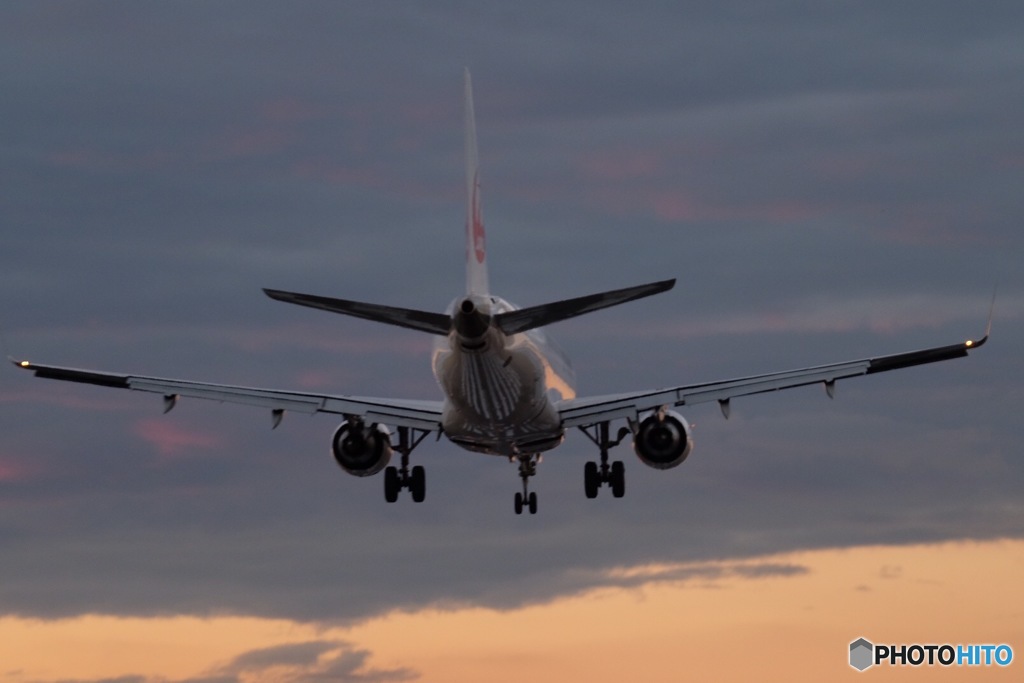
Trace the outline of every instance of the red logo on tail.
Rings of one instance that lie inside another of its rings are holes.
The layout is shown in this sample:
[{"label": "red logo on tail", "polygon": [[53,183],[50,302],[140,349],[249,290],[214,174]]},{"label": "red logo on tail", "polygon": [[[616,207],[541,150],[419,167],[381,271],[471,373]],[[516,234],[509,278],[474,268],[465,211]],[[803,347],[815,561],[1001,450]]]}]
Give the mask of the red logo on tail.
[{"label": "red logo on tail", "polygon": [[478,176],[474,174],[474,179],[472,199],[472,231],[473,247],[476,259],[478,263],[482,264],[485,259],[485,235],[479,201],[479,185]]}]

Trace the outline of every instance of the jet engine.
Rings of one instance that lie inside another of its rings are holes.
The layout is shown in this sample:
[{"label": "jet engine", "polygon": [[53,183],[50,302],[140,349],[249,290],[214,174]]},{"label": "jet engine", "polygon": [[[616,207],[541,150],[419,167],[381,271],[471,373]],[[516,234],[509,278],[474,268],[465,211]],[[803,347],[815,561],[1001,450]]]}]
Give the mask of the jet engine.
[{"label": "jet engine", "polygon": [[642,419],[634,436],[633,447],[638,457],[644,464],[657,469],[667,469],[675,467],[682,463],[690,453],[693,444],[689,425],[683,417],[676,412],[663,409],[652,413]]},{"label": "jet engine", "polygon": [[367,426],[360,422],[345,422],[339,426],[332,440],[332,449],[335,460],[344,471],[355,476],[362,477],[370,476],[379,472],[389,463],[392,453],[390,433],[386,426],[379,424],[372,424]]}]

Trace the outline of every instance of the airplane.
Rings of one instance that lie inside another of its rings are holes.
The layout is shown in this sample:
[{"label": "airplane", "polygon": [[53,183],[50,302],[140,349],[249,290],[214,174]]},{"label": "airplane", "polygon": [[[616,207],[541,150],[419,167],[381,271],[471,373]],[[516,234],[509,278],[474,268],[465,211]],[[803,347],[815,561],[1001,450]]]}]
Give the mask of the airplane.
[{"label": "airplane", "polygon": [[[584,493],[594,499],[605,485],[617,499],[625,493],[625,468],[622,460],[609,461],[609,450],[631,437],[634,452],[643,464],[661,470],[677,467],[687,459],[693,449],[692,427],[675,408],[716,401],[726,419],[733,398],[821,383],[831,399],[838,380],[963,357],[988,341],[992,314],[983,338],[920,350],[719,381],[581,398],[574,391],[575,376],[567,359],[542,328],[550,324],[667,291],[675,285],[674,278],[520,309],[489,291],[486,238],[481,211],[479,165],[471,79],[467,68],[464,77],[466,188],[466,289],[443,313],[439,313],[270,289],[263,290],[272,299],[428,333],[436,336],[431,365],[444,400],[406,400],[275,390],[79,369],[11,360],[38,377],[162,394],[166,414],[181,397],[209,399],[270,409],[274,429],[287,411],[336,414],[344,418],[331,439],[332,454],[343,471],[360,478],[383,473],[385,499],[393,504],[405,488],[417,504],[425,499],[425,471],[421,465],[410,467],[410,453],[432,433],[469,451],[507,458],[517,465],[522,488],[514,496],[515,514],[537,512],[537,495],[528,488],[543,454],[561,445],[568,431],[578,428],[599,449],[599,460],[584,463]],[[625,422],[612,437],[611,424],[618,421]],[[390,464],[395,452],[400,455],[400,466]]]}]

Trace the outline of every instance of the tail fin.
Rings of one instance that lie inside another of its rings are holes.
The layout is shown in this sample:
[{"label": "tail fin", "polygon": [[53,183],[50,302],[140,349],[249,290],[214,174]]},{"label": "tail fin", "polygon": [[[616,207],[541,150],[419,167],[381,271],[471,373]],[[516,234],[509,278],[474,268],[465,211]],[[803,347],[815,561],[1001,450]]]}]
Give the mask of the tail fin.
[{"label": "tail fin", "polygon": [[477,149],[477,143],[470,71],[466,68],[464,74],[465,104],[465,146],[467,177],[467,211],[466,228],[467,246],[466,250],[467,268],[467,294],[485,295],[489,294],[489,288],[486,258],[486,241],[480,203],[479,165]]},{"label": "tail fin", "polygon": [[[465,100],[465,147],[467,171],[467,295],[489,296],[486,256],[485,234],[480,205],[480,190],[476,132],[470,73],[467,67],[464,76]],[[675,283],[673,279],[585,296],[502,313],[494,319],[498,327],[507,335],[517,334],[548,324],[648,296],[671,289]],[[440,335],[448,335],[454,327],[459,332],[459,318],[444,314],[277,290],[265,289],[266,295],[277,300]]]}]

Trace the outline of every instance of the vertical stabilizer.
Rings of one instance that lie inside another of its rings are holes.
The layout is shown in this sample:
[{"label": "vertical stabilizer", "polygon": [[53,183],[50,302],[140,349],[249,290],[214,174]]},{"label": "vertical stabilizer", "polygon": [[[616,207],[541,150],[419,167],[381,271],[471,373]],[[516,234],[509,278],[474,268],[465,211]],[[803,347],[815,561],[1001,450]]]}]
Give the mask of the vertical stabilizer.
[{"label": "vertical stabilizer", "polygon": [[465,100],[465,144],[467,179],[467,217],[466,221],[467,239],[466,257],[467,261],[467,294],[485,295],[489,294],[486,255],[486,241],[480,201],[480,189],[476,131],[470,72],[467,67],[464,76]]}]

